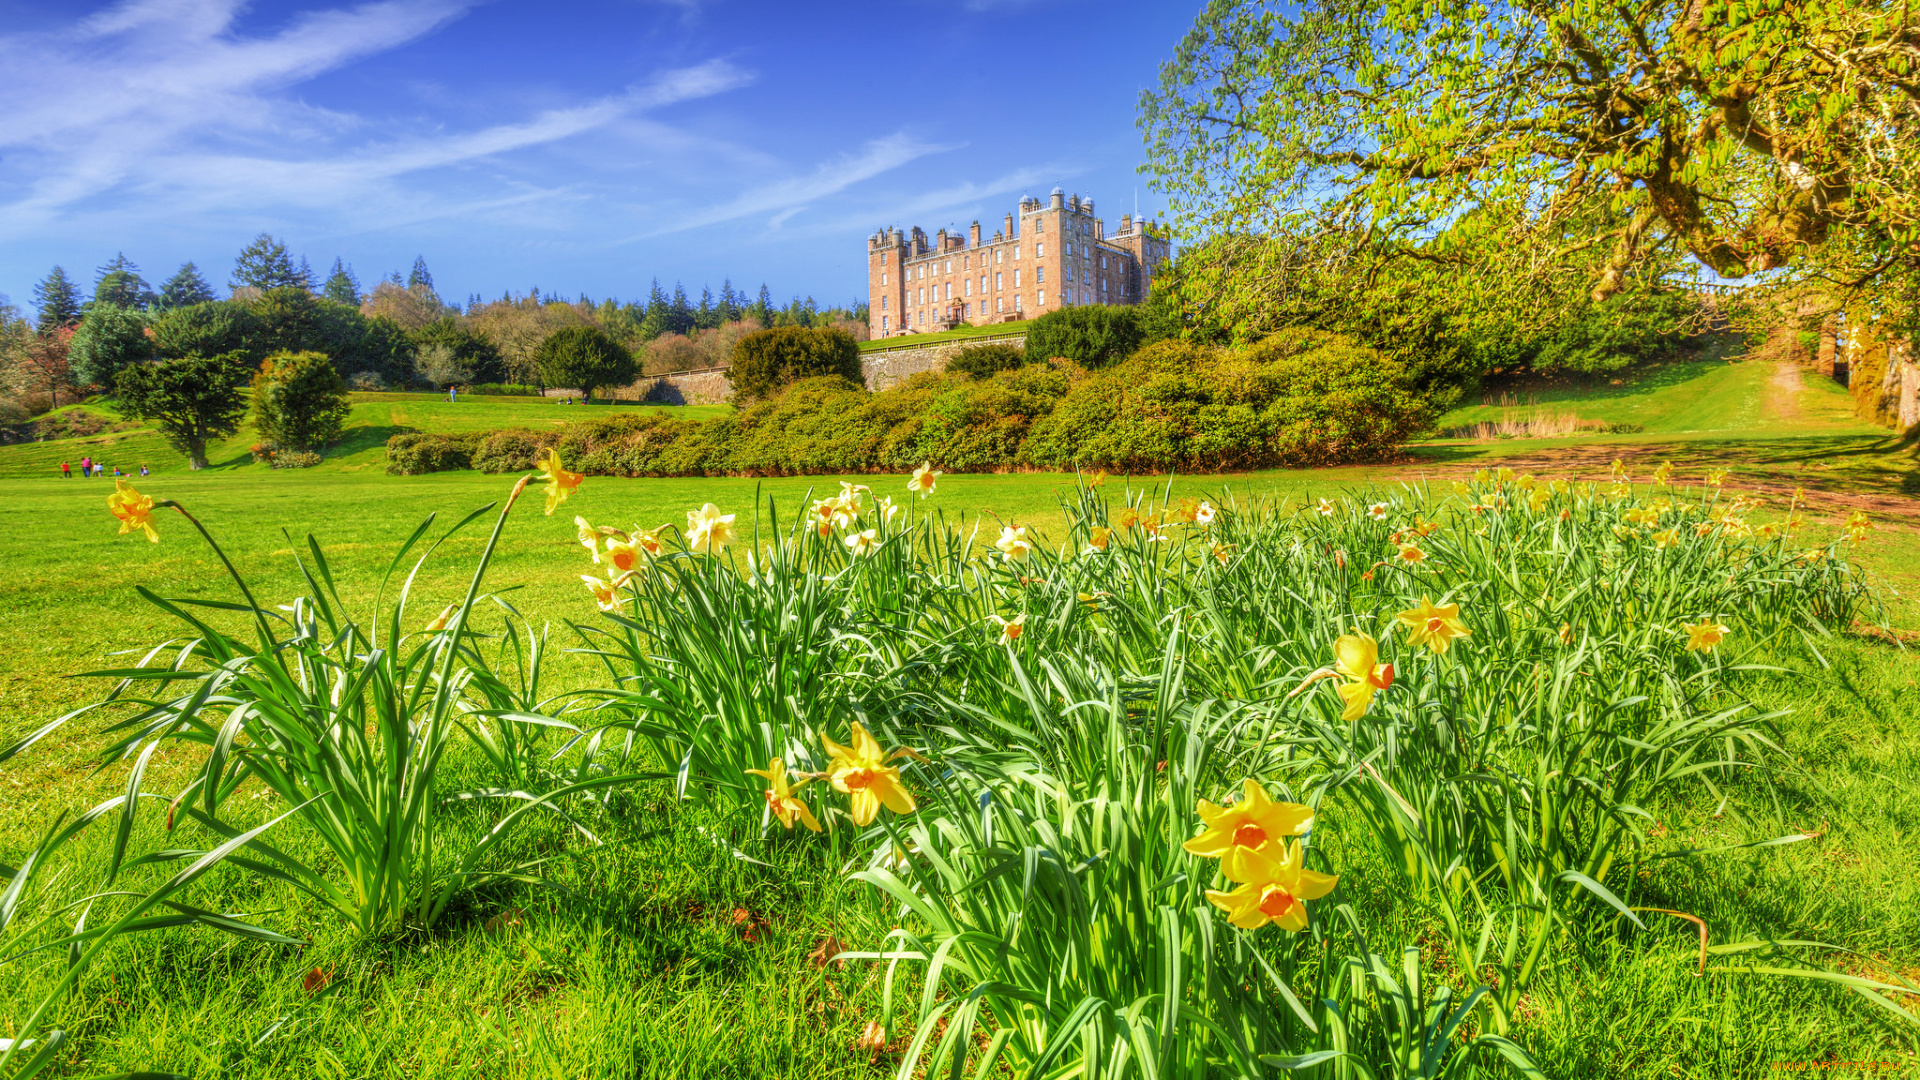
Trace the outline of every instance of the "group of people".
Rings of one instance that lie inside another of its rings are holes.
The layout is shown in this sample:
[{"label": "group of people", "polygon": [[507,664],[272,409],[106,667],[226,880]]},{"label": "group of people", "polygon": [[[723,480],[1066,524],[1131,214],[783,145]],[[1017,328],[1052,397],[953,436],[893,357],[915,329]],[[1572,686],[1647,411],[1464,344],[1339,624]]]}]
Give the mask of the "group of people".
[{"label": "group of people", "polygon": [[[101,477],[105,476],[122,477],[128,475],[117,467],[111,467],[104,463],[93,461],[90,456],[81,458],[79,463],[82,477]],[[72,463],[63,460],[59,465],[63,478],[72,478]],[[144,477],[150,475],[149,467],[144,463],[140,465],[138,475]]]}]

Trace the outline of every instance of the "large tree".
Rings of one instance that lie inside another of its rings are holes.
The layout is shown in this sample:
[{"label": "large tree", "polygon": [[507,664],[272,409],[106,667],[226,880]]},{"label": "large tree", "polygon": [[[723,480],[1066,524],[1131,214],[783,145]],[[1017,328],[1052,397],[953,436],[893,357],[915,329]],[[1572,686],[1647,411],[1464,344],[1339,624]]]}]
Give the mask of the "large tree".
[{"label": "large tree", "polygon": [[588,326],[572,326],[555,331],[540,344],[535,356],[546,387],[579,388],[589,399],[596,389],[626,385],[638,377],[639,371],[631,352],[596,327]]},{"label": "large tree", "polygon": [[180,358],[193,355],[208,356],[239,353],[250,364],[257,364],[268,350],[251,307],[238,301],[214,301],[166,309],[152,323],[154,353],[162,358]]},{"label": "large tree", "polygon": [[128,366],[154,356],[154,344],[149,332],[149,317],[137,309],[97,303],[91,307],[71,341],[70,361],[74,378],[81,385],[113,389],[118,371]]},{"label": "large tree", "polygon": [[157,302],[158,298],[139,272],[137,266],[121,252],[115,258],[98,269],[93,303],[144,311]]},{"label": "large tree", "polygon": [[55,266],[46,278],[35,285],[34,292],[38,328],[43,334],[62,327],[71,327],[79,322],[81,315],[81,304],[78,292],[61,266]]},{"label": "large tree", "polygon": [[[1797,266],[1856,282],[1914,267],[1920,217],[1919,26],[1905,7],[1832,0],[1650,0],[1634,4],[1479,3],[1472,0],[1329,0],[1301,5],[1214,0],[1141,102],[1150,169],[1174,201],[1178,224],[1190,239],[1282,232],[1320,223],[1366,232],[1374,242],[1419,245],[1450,229],[1461,246],[1438,254],[1466,265],[1489,252],[1503,258],[1501,273],[1557,267],[1570,258],[1586,259],[1595,300],[1623,290],[1645,263],[1677,250],[1729,279]],[[1487,207],[1525,210],[1519,214],[1470,215]]]},{"label": "large tree", "polygon": [[338,439],[351,407],[345,383],[327,356],[313,352],[279,352],[267,358],[253,379],[253,420],[256,430],[266,440],[283,449],[319,452]]},{"label": "large tree", "polygon": [[120,371],[116,383],[120,407],[130,416],[155,421],[170,442],[188,456],[192,470],[207,466],[206,447],[210,440],[233,435],[248,408],[241,391],[252,371],[243,354],[235,352],[210,357],[194,355],[135,364]]},{"label": "large tree", "polygon": [[180,308],[214,301],[216,298],[211,288],[192,261],[183,264],[176,273],[162,285],[159,296],[159,306],[166,309]]},{"label": "large tree", "polygon": [[331,271],[322,289],[321,295],[326,299],[339,304],[358,307],[362,301],[359,282],[351,268],[345,264],[341,258],[337,257]]},{"label": "large tree", "polygon": [[312,289],[311,273],[304,260],[296,266],[286,244],[266,233],[262,233],[237,255],[230,286],[235,289],[244,288],[265,291],[282,288]]}]

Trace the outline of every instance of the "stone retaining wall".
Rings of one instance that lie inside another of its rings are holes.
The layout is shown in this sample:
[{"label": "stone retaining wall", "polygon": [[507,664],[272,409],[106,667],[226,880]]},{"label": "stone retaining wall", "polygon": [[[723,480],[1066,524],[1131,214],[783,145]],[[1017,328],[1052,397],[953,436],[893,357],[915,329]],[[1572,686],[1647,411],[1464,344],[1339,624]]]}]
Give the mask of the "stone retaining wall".
[{"label": "stone retaining wall", "polygon": [[[870,391],[888,390],[915,373],[941,370],[956,352],[970,346],[989,343],[1023,346],[1025,337],[1024,333],[932,342],[863,352],[861,356],[864,382]],[[615,399],[673,405],[723,404],[728,400],[732,388],[725,367],[668,374],[643,379],[612,394]],[[548,389],[547,396],[577,395],[578,391]]]}]

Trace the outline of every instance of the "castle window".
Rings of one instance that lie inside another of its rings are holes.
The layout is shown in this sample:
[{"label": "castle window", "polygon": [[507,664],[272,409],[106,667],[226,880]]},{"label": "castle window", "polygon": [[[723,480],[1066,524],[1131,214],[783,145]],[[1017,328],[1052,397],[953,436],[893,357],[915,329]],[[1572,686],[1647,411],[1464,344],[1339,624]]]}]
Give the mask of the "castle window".
[{"label": "castle window", "polygon": [[971,277],[965,281],[964,286],[963,295],[967,296],[971,296],[973,292]]},{"label": "castle window", "polygon": [[996,312],[1004,312],[1004,298],[996,298],[995,303],[995,308]]},{"label": "castle window", "polygon": [[1107,269],[1107,256],[1103,253],[1099,259],[1100,268]]},{"label": "castle window", "polygon": [[1044,257],[1044,243],[1036,242],[1035,248],[1036,250],[1036,258]]},{"label": "castle window", "polygon": [[1022,295],[1016,294],[1014,298],[1014,309],[1015,313],[1020,313],[1022,310]]},{"label": "castle window", "polygon": [[1014,273],[1015,277],[1014,283],[1014,288],[1018,289],[1021,285],[1021,271],[1017,268]]},{"label": "castle window", "polygon": [[980,277],[980,291],[984,294],[987,290],[987,276],[983,273]]},{"label": "castle window", "polygon": [[888,275],[883,272],[882,276],[882,280],[881,284],[884,286],[888,284]]},{"label": "castle window", "polygon": [[1103,293],[1109,291],[1109,283],[1106,279],[1102,279],[1100,283],[1100,289]]},{"label": "castle window", "polygon": [[1074,248],[1072,243],[1068,242],[1065,246],[1065,254],[1071,258],[1074,254]]},{"label": "castle window", "polygon": [[945,273],[951,273],[953,268],[951,258],[945,259]]},{"label": "castle window", "polygon": [[881,307],[884,312],[888,307],[888,298],[884,296],[881,299]]},{"label": "castle window", "polygon": [[994,275],[994,287],[996,291],[1003,289],[1003,272],[996,272]]},{"label": "castle window", "polygon": [[1045,279],[1044,275],[1045,267],[1037,267],[1036,270],[1035,279],[1037,283],[1044,283]]},{"label": "castle window", "polygon": [[952,288],[952,281],[945,282],[945,299],[951,299],[953,295]]},{"label": "castle window", "polygon": [[994,260],[996,264],[1000,264],[1003,249],[996,249],[994,253]]},{"label": "castle window", "polygon": [[887,316],[883,316],[882,321],[882,328],[883,335],[889,330],[889,319]]},{"label": "castle window", "polygon": [[1044,307],[1046,303],[1045,297],[1047,292],[1043,289],[1037,291],[1037,307]]}]

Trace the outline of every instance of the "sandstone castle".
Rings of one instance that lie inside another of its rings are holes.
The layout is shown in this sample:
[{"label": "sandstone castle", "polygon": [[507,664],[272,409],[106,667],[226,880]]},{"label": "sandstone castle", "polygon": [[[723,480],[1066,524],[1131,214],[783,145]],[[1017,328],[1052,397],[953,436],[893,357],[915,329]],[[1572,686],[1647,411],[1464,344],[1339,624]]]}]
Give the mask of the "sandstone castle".
[{"label": "sandstone castle", "polygon": [[975,325],[1032,318],[1060,307],[1084,304],[1137,304],[1147,296],[1154,270],[1169,254],[1168,241],[1146,219],[1123,215],[1117,233],[1108,237],[1090,199],[1066,195],[1057,186],[1046,203],[1029,197],[1021,200],[1018,217],[1006,215],[1002,230],[983,242],[980,223],[975,220],[965,236],[939,231],[931,242],[918,226],[905,234],[891,227],[869,237],[870,333],[877,338],[947,329],[964,322]]}]

